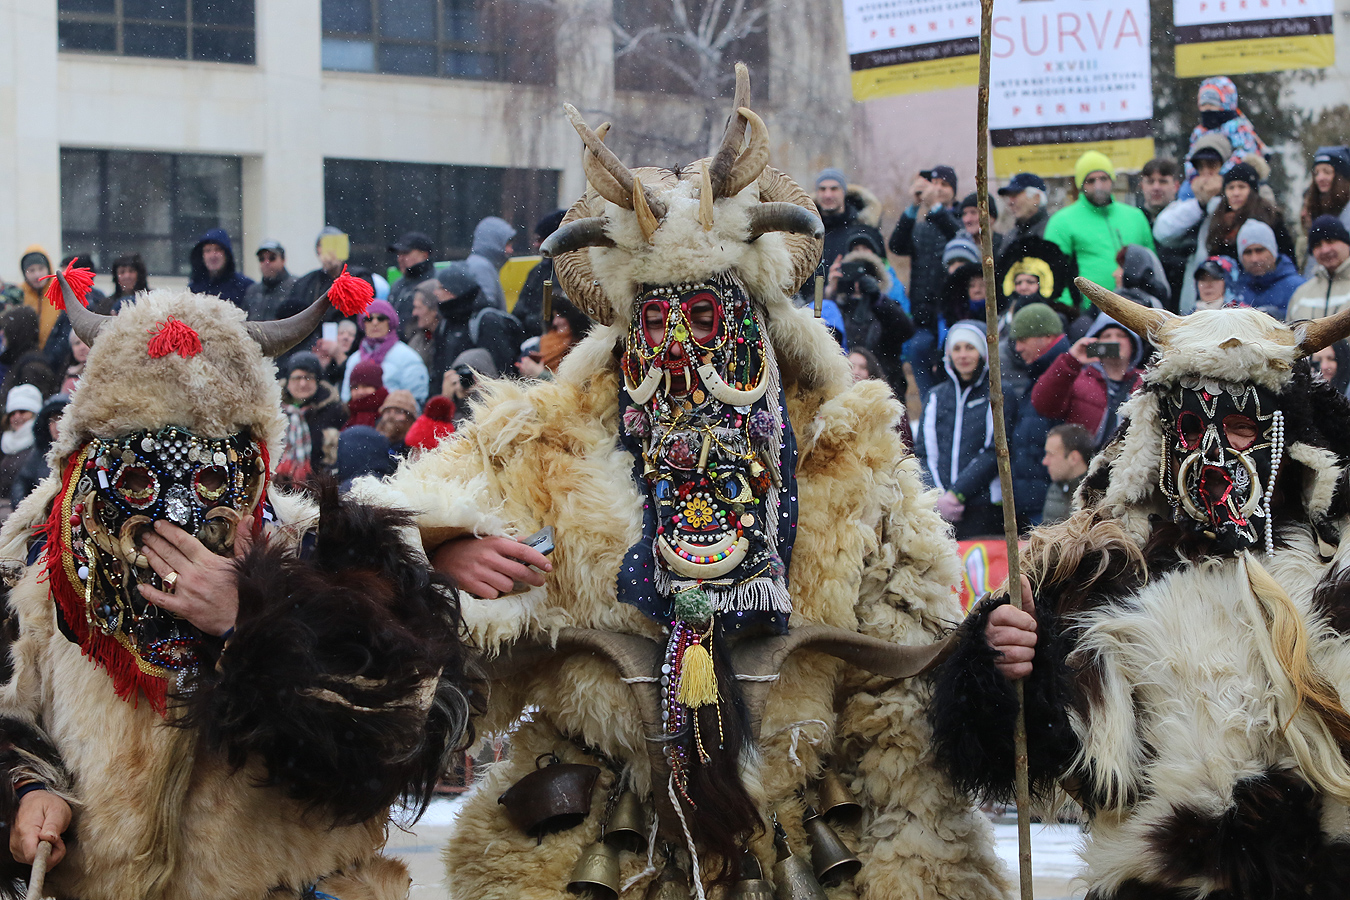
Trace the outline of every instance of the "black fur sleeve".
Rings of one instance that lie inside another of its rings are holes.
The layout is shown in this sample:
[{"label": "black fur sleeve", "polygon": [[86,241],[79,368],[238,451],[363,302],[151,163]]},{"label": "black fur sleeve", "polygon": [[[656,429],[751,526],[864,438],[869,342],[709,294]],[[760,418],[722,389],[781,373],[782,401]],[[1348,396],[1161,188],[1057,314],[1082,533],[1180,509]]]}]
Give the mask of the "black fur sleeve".
[{"label": "black fur sleeve", "polygon": [[266,547],[257,548],[239,563],[239,613],[235,631],[216,659],[208,660],[201,682],[187,697],[184,724],[199,728],[207,747],[224,754],[235,768],[255,756],[266,766],[267,782],[343,824],[372,818],[401,798],[420,814],[456,750],[471,741],[470,712],[478,696],[467,682],[456,591],[400,540],[399,529],[410,524],[406,515],[342,499],[331,484],[322,490],[317,538],[314,554],[303,561]]},{"label": "black fur sleeve", "polygon": [[[0,898],[24,898],[31,871],[29,866],[18,863],[9,852],[10,831],[19,806],[15,790],[15,781],[39,781],[57,791],[68,791],[70,780],[58,753],[47,736],[34,726],[17,719],[0,718]],[[74,840],[73,828],[63,836],[68,844]]]},{"label": "black fur sleeve", "polygon": [[[1014,729],[1017,711],[1016,688],[996,668],[997,653],[985,640],[990,612],[1009,601],[1006,597],[984,597],[962,625],[957,648],[938,670],[929,716],[934,732],[935,757],[959,788],[988,801],[1009,802],[1014,798]],[[1058,777],[1064,775],[1079,745],[1068,718],[1073,691],[1072,674],[1065,662],[1068,644],[1048,606],[1037,603],[1038,641],[1032,674],[1024,681],[1030,782],[1033,796],[1047,797]]]}]

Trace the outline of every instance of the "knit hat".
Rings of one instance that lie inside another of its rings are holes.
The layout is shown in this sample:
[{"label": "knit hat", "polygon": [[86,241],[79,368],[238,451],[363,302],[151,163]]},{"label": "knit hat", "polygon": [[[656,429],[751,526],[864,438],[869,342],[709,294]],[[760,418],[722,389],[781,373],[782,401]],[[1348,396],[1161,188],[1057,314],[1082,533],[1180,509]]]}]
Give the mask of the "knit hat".
[{"label": "knit hat", "polygon": [[28,411],[35,415],[42,409],[43,401],[41,392],[36,386],[29,384],[21,384],[12,388],[7,395],[5,409],[6,415],[16,411]]},{"label": "knit hat", "polygon": [[1315,249],[1322,243],[1328,241],[1338,241],[1350,244],[1350,232],[1337,216],[1323,215],[1313,221],[1308,232],[1308,247],[1310,251]]},{"label": "knit hat", "polygon": [[1075,166],[1075,186],[1081,190],[1086,179],[1092,172],[1103,171],[1114,181],[1116,174],[1114,166],[1109,157],[1098,151],[1086,151],[1078,160]]},{"label": "knit hat", "polygon": [[815,185],[818,189],[824,181],[832,180],[837,182],[843,190],[847,190],[848,184],[848,180],[842,171],[836,168],[829,167],[822,170],[817,174],[815,181]]},{"label": "knit hat", "polygon": [[1215,104],[1228,111],[1236,111],[1238,106],[1238,96],[1236,86],[1228,77],[1218,76],[1205,79],[1199,88],[1197,100],[1197,106],[1208,104]]},{"label": "knit hat", "polygon": [[1260,182],[1260,175],[1253,166],[1245,162],[1239,162],[1231,167],[1224,175],[1223,182],[1225,187],[1232,182],[1239,181],[1247,183],[1253,191],[1258,189]]},{"label": "knit hat", "polygon": [[1209,277],[1231,283],[1236,279],[1238,267],[1236,261],[1225,255],[1216,255],[1206,259],[1196,268],[1193,274],[1197,279],[1202,273]]},{"label": "knit hat", "polygon": [[358,325],[363,329],[367,320],[374,315],[384,315],[389,319],[391,332],[397,332],[400,324],[399,317],[393,306],[386,300],[377,299],[372,301],[364,312],[358,318]]},{"label": "knit hat", "polygon": [[386,409],[394,408],[402,410],[408,413],[410,417],[416,417],[419,412],[416,401],[411,392],[405,389],[400,389],[391,392],[381,405],[379,410],[382,414]]},{"label": "knit hat", "polygon": [[[978,208],[978,198],[976,193],[970,193],[961,202],[958,208],[958,214],[962,212],[967,208]],[[989,199],[989,213],[991,221],[998,218],[998,207],[992,194]],[[1003,193],[1002,188],[998,193]]]},{"label": "knit hat", "polygon": [[351,387],[361,386],[379,388],[383,388],[383,373],[381,364],[367,360],[358,363],[352,370],[349,382]]},{"label": "knit hat", "polygon": [[46,253],[35,246],[25,251],[21,258],[20,267],[20,272],[26,270],[30,265],[39,264],[47,265],[48,271],[52,270],[50,260]]},{"label": "knit hat", "polygon": [[1324,146],[1318,148],[1313,159],[1313,165],[1324,163],[1330,165],[1336,173],[1350,180],[1350,149],[1345,146]]},{"label": "knit hat", "polygon": [[964,236],[958,236],[949,241],[945,246],[942,257],[942,264],[944,268],[956,260],[980,263],[980,252],[973,240]]},{"label": "knit hat", "polygon": [[1193,165],[1199,159],[1208,157],[1221,163],[1229,159],[1232,154],[1232,145],[1227,136],[1217,131],[1209,131],[1198,138],[1191,146],[1188,159]]},{"label": "knit hat", "polygon": [[1271,226],[1257,219],[1248,219],[1239,229],[1237,237],[1237,246],[1240,259],[1249,247],[1262,247],[1277,255],[1279,252],[1275,234]]},{"label": "knit hat", "polygon": [[1014,341],[1037,337],[1064,335],[1063,323],[1059,316],[1046,303],[1034,302],[1022,307],[1013,317],[1011,325],[1011,334]]},{"label": "knit hat", "polygon": [[971,343],[976,347],[982,359],[987,362],[988,356],[988,346],[985,325],[974,320],[962,320],[955,323],[949,328],[944,345],[944,356],[949,355],[954,344],[960,341]]},{"label": "knit hat", "polygon": [[433,448],[445,437],[454,432],[453,416],[456,404],[449,398],[444,396],[436,396],[429,399],[422,415],[411,425],[403,441],[408,447],[429,450]]},{"label": "knit hat", "polygon": [[300,369],[312,375],[317,380],[322,377],[323,367],[320,361],[316,355],[307,351],[300,351],[292,355],[287,364],[287,375]]}]

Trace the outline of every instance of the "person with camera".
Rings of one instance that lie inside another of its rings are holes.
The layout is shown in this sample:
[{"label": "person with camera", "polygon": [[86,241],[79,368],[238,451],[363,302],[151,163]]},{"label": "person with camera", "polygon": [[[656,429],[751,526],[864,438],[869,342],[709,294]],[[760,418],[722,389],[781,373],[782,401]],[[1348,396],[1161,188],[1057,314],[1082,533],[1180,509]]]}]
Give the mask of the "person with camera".
[{"label": "person with camera", "polygon": [[1118,408],[1141,381],[1142,371],[1139,367],[1143,347],[1138,337],[1105,313],[1100,313],[1085,336],[1072,344],[1067,352],[1061,354],[1037,380],[1031,391],[1032,405],[1041,416],[1081,425],[1094,437],[1093,448],[1101,448],[1119,426]]},{"label": "person with camera", "polygon": [[905,379],[901,357],[902,344],[915,334],[913,322],[898,302],[889,296],[891,277],[883,260],[875,253],[863,246],[856,246],[843,258],[836,283],[835,301],[843,318],[847,348],[851,349],[862,348],[869,350],[878,358],[888,383],[897,397],[905,395]]},{"label": "person with camera", "polygon": [[459,354],[445,374],[441,386],[441,394],[454,402],[452,418],[454,427],[458,429],[464,419],[468,418],[471,412],[470,401],[476,399],[481,390],[480,379],[485,378],[496,378],[500,375],[490,353],[481,348],[471,348]]}]

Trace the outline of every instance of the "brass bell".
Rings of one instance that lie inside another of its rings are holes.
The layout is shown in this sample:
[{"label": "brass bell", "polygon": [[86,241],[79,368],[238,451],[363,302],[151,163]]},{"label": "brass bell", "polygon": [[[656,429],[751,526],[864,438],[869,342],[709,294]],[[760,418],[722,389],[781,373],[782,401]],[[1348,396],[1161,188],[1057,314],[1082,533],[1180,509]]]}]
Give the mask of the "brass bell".
[{"label": "brass bell", "polygon": [[775,847],[777,851],[777,859],[773,868],[774,896],[777,900],[827,900],[826,895],[810,866],[803,858],[792,853],[781,825],[775,822]]},{"label": "brass bell", "polygon": [[746,852],[741,861],[739,879],[728,894],[728,900],[774,900],[773,885],[763,877],[762,867],[753,853]]},{"label": "brass bell", "polygon": [[567,887],[568,891],[606,900],[617,900],[620,883],[619,879],[620,871],[618,849],[601,841],[597,841],[588,846],[576,864]]},{"label": "brass bell", "polygon": [[627,850],[634,853],[641,853],[645,851],[647,842],[647,818],[637,794],[630,790],[625,790],[619,796],[606,828],[604,838],[605,842],[621,850]]},{"label": "brass bell", "polygon": [[862,864],[828,823],[811,807],[807,807],[803,819],[803,826],[812,845],[812,864],[817,879],[823,884],[834,886],[854,876],[860,869]]},{"label": "brass bell", "polygon": [[823,817],[829,822],[846,825],[854,825],[860,820],[863,810],[841,778],[836,772],[827,770],[823,775],[817,787],[818,800]]},{"label": "brass bell", "polygon": [[689,879],[687,873],[682,870],[672,856],[667,858],[665,865],[659,875],[649,886],[645,895],[645,900],[690,900]]}]

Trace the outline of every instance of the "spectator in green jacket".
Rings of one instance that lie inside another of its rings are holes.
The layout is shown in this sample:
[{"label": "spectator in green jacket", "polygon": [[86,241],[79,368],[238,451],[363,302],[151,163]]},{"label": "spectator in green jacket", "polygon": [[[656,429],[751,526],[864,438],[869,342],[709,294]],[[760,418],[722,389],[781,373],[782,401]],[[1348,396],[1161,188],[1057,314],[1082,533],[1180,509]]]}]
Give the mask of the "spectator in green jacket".
[{"label": "spectator in green jacket", "polygon": [[1075,168],[1075,182],[1080,192],[1075,202],[1052,215],[1045,230],[1045,238],[1053,242],[1076,261],[1079,274],[1098,285],[1113,288],[1117,254],[1125,245],[1138,244],[1156,251],[1151,228],[1144,213],[1135,207],[1115,202],[1111,193],[1116,172],[1111,160],[1099,151],[1088,151],[1079,158]]}]

